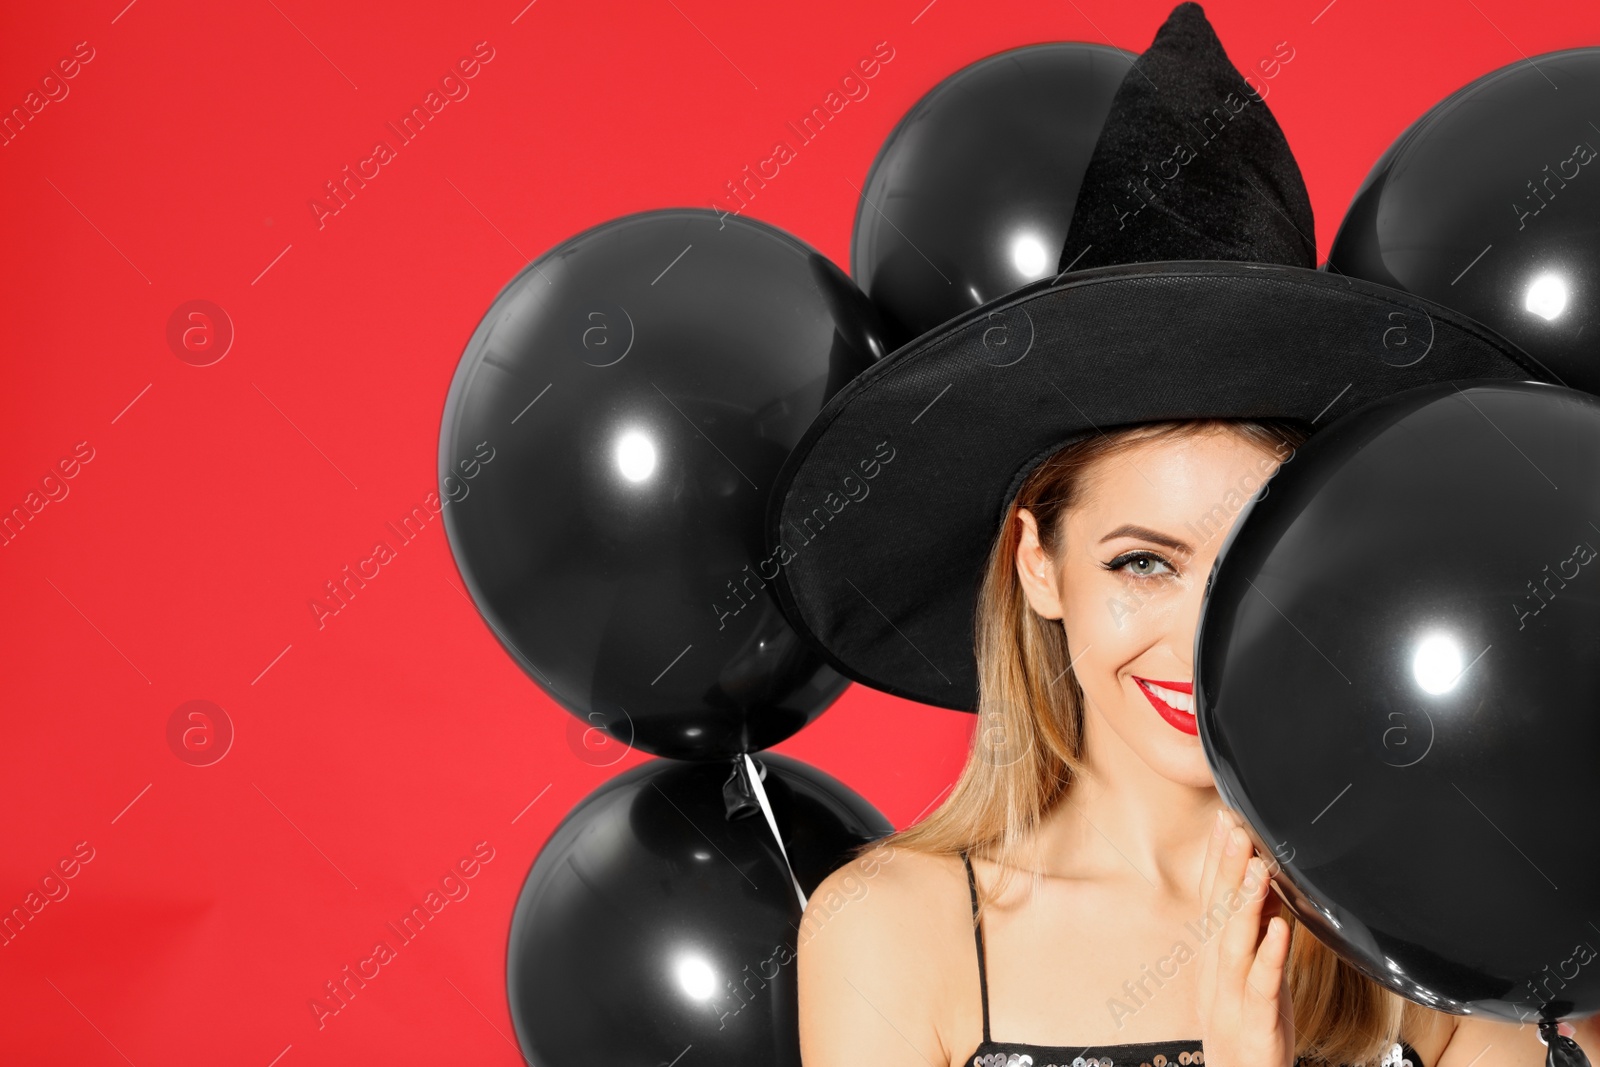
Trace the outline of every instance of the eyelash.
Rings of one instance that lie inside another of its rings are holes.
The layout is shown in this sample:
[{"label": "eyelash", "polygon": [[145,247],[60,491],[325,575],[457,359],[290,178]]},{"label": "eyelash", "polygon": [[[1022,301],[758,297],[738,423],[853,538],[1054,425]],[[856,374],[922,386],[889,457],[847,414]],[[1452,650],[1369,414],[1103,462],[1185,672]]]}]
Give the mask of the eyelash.
[{"label": "eyelash", "polygon": [[1134,575],[1136,580],[1147,580],[1176,576],[1177,570],[1168,560],[1153,552],[1146,550],[1133,550],[1120,555],[1103,565],[1107,571],[1120,572],[1130,563],[1140,559],[1149,559],[1168,567],[1168,573],[1149,575]]}]

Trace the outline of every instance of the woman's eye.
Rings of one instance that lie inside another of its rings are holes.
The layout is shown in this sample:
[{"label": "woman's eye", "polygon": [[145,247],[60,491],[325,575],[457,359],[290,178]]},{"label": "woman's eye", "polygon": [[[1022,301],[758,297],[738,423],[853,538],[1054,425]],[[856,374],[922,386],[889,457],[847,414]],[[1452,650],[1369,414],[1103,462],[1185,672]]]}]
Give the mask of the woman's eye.
[{"label": "woman's eye", "polygon": [[1137,577],[1149,577],[1175,573],[1170,565],[1161,557],[1146,551],[1135,551],[1118,556],[1106,565],[1109,570],[1126,572]]}]

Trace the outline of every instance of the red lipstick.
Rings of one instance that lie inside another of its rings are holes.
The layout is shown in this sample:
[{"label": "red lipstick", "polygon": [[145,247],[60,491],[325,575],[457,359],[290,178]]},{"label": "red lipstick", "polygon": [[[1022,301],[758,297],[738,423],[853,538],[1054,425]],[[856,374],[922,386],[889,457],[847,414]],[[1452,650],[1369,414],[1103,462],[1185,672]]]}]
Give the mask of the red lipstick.
[{"label": "red lipstick", "polygon": [[1172,691],[1192,694],[1193,682],[1172,682],[1152,680],[1148,682],[1144,679],[1134,676],[1135,683],[1161,717],[1170,725],[1184,733],[1197,736],[1198,730],[1197,719],[1195,715],[1169,704],[1154,693],[1148,686],[1153,685]]}]

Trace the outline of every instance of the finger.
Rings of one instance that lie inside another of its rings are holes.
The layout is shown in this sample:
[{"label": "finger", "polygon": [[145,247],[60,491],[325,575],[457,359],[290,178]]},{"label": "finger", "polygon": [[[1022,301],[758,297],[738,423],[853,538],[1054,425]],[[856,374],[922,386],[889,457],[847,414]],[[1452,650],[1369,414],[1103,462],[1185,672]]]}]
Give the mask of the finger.
[{"label": "finger", "polygon": [[1209,892],[1205,901],[1207,929],[1216,930],[1236,907],[1228,903],[1231,895],[1238,890],[1252,852],[1248,838],[1242,828],[1234,826],[1226,831]]},{"label": "finger", "polygon": [[1242,1005],[1241,1023],[1247,1032],[1264,1033],[1277,1029],[1284,1020],[1283,1015],[1288,1011],[1286,965],[1289,952],[1289,928],[1285,920],[1275,916],[1269,923],[1246,978],[1244,1001]]},{"label": "finger", "polygon": [[1261,924],[1260,935],[1264,937],[1269,923],[1274,917],[1283,916],[1286,923],[1290,914],[1273,877],[1273,869],[1269,859],[1267,863],[1268,881],[1267,886],[1269,891],[1263,898],[1261,909]]},{"label": "finger", "polygon": [[1289,939],[1287,924],[1280,918],[1271,923],[1253,961],[1245,983],[1239,1018],[1241,1027],[1245,1032],[1264,1035],[1286,1030],[1293,1031],[1286,972]]},{"label": "finger", "polygon": [[1217,980],[1219,988],[1236,987],[1243,983],[1257,953],[1261,930],[1260,915],[1266,890],[1265,866],[1258,857],[1251,856],[1247,863],[1247,877],[1242,879],[1236,894],[1225,899],[1229,914],[1219,939]]},{"label": "finger", "polygon": [[1214,893],[1216,875],[1226,851],[1229,833],[1233,827],[1241,825],[1237,815],[1228,809],[1222,808],[1217,811],[1218,822],[1213,828],[1213,835],[1208,847],[1207,859],[1202,873],[1201,900],[1209,905]]},{"label": "finger", "polygon": [[[1238,822],[1237,817],[1226,808],[1219,808],[1208,847],[1202,879],[1201,903],[1204,910],[1199,921],[1203,932],[1198,995],[1199,1005],[1203,1018],[1210,1015],[1215,998],[1218,953],[1224,919],[1229,911],[1225,901],[1229,885],[1218,886],[1218,872],[1233,872],[1223,874],[1224,879],[1232,878],[1231,885],[1236,886],[1238,879],[1237,867],[1241,870],[1249,855],[1237,839],[1231,839],[1229,835]],[[1228,850],[1231,841],[1238,854],[1230,857]]]},{"label": "finger", "polygon": [[[1244,904],[1239,887],[1251,852],[1242,829],[1234,826],[1226,832],[1201,926],[1205,938],[1206,953],[1202,969],[1205,992],[1202,1006],[1207,1018],[1221,1014],[1236,1020],[1243,977],[1249,962],[1248,956],[1237,958],[1240,950],[1227,939],[1230,927],[1236,930],[1240,924],[1229,921]],[[1255,945],[1253,939],[1245,951],[1253,955]],[[1231,950],[1236,958],[1228,957]]]}]

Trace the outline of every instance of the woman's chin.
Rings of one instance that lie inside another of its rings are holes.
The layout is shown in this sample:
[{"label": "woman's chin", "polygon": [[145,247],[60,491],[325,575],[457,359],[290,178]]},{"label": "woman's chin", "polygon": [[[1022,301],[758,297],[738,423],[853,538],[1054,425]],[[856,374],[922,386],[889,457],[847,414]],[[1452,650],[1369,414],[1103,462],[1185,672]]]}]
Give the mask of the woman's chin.
[{"label": "woman's chin", "polygon": [[1123,734],[1123,741],[1136,757],[1157,777],[1188,788],[1215,788],[1215,780],[1198,737],[1178,731],[1162,723],[1157,723],[1159,730],[1142,731],[1132,737]]},{"label": "woman's chin", "polygon": [[1186,767],[1181,775],[1169,776],[1173,781],[1190,788],[1215,790],[1215,778],[1205,761],[1202,754],[1197,766]]},{"label": "woman's chin", "polygon": [[1157,775],[1177,784],[1193,788],[1215,788],[1215,780],[1197,736],[1170,731],[1174,736],[1151,746],[1142,753],[1146,762]]}]

